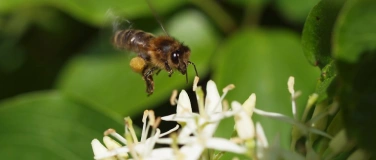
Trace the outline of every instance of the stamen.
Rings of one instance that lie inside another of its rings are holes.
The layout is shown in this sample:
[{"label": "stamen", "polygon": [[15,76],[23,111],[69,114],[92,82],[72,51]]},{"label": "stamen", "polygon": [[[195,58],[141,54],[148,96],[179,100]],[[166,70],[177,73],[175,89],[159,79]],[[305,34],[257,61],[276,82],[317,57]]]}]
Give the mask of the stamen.
[{"label": "stamen", "polygon": [[196,91],[198,82],[199,82],[199,77],[197,76],[196,75],[194,80],[193,87],[193,91]]},{"label": "stamen", "polygon": [[152,126],[155,124],[155,114],[153,110],[150,110],[148,115],[149,119],[149,123],[151,127]]},{"label": "stamen", "polygon": [[297,118],[297,114],[295,113],[297,113],[295,98],[294,82],[294,77],[290,76],[288,80],[288,89],[291,95],[292,103],[291,101],[292,105],[292,110],[293,116],[295,120],[299,120]]},{"label": "stamen", "polygon": [[143,126],[141,136],[141,142],[145,141],[147,136],[147,132],[145,133],[147,122],[146,122],[148,115],[149,111],[147,110],[145,110],[143,116],[142,120],[143,124]]},{"label": "stamen", "polygon": [[138,140],[135,132],[133,127],[133,123],[130,117],[126,117],[125,119],[125,123],[128,128],[128,129],[130,133],[131,137],[135,143],[138,143]]},{"label": "stamen", "polygon": [[146,121],[148,114],[149,111],[147,110],[145,110],[143,114],[142,122],[145,123],[146,123]]},{"label": "stamen", "polygon": [[231,90],[235,88],[235,85],[234,84],[231,84],[227,85],[224,89],[223,87],[223,92],[226,93]]},{"label": "stamen", "polygon": [[294,95],[294,91],[295,93],[294,88],[294,77],[290,76],[288,80],[288,89],[291,95]]},{"label": "stamen", "polygon": [[127,144],[127,142],[125,138],[119,134],[113,129],[109,128],[111,129],[106,130],[104,133],[105,136],[111,135],[112,136],[124,144]]},{"label": "stamen", "polygon": [[164,133],[160,134],[159,138],[160,137],[162,137],[167,135],[173,132],[178,130],[179,129],[179,125],[176,125],[175,127]]},{"label": "stamen", "polygon": [[173,106],[177,104],[176,101],[177,103],[176,99],[178,94],[178,91],[177,90],[173,90],[172,94],[170,98],[170,104]]},{"label": "stamen", "polygon": [[104,133],[105,136],[107,136],[113,133],[113,132],[117,133],[116,132],[114,129],[110,128],[111,129],[107,129]]},{"label": "stamen", "polygon": [[222,101],[223,111],[228,111],[229,109],[229,103],[226,99]]},{"label": "stamen", "polygon": [[155,124],[153,126],[154,129],[158,127],[161,121],[161,117],[157,117],[156,121],[155,119]]}]

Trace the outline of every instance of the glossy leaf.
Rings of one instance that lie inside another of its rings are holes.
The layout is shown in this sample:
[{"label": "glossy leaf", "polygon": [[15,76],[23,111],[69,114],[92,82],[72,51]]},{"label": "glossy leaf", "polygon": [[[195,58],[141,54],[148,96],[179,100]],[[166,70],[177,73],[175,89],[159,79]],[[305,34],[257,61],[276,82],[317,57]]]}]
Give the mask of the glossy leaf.
[{"label": "glossy leaf", "polygon": [[[6,13],[14,11],[21,12],[26,12],[35,7],[35,8],[45,6],[50,6],[58,8],[76,18],[94,25],[103,25],[109,18],[106,13],[110,9],[128,19],[131,19],[145,15],[150,15],[152,14],[145,0],[136,1],[128,0],[89,1],[79,0],[52,1],[50,0],[36,0],[32,1],[22,0],[16,0],[14,1],[0,1],[0,13]],[[160,14],[166,12],[175,8],[184,3],[186,1],[164,0],[160,0],[157,2],[152,1],[152,5]],[[22,8],[29,8],[25,9],[20,10]]]},{"label": "glossy leaf", "polygon": [[[140,75],[132,71],[129,66],[130,59],[136,55],[128,53],[121,55],[111,55],[98,57],[92,56],[86,56],[78,57],[72,61],[70,63],[61,75],[60,81],[57,86],[66,93],[76,98],[95,104],[104,108],[109,108],[115,112],[124,115],[131,115],[154,106],[157,103],[163,102],[171,93],[173,89],[182,89],[192,86],[190,84],[186,84],[185,77],[177,71],[169,78],[166,71],[162,71],[158,76],[154,76],[155,88],[154,94],[147,98],[146,88],[145,83]],[[182,41],[191,48],[191,61],[196,64],[200,77],[208,73],[208,66],[212,52],[213,53],[218,42],[218,38],[213,29],[200,13],[193,11],[186,11],[175,16],[167,25],[167,29],[172,36]],[[192,83],[194,75],[194,70],[192,66],[188,66],[189,82]]]},{"label": "glossy leaf", "polygon": [[90,144],[93,138],[103,139],[103,131],[111,127],[120,131],[122,127],[121,117],[109,116],[84,104],[74,102],[67,98],[56,92],[41,92],[39,93],[27,94],[4,101],[0,103],[0,138],[1,143],[0,152],[2,159],[68,159],[93,159],[93,153]]},{"label": "glossy leaf", "polygon": [[376,50],[376,20],[376,1],[372,0],[349,0],[344,7],[339,16],[336,25],[334,32],[333,46],[334,52],[334,56],[339,59],[352,63],[356,62],[363,52],[367,52]]},{"label": "glossy leaf", "polygon": [[[298,100],[299,107],[305,106],[308,94],[313,93],[314,85],[319,74],[318,70],[310,66],[305,60],[299,42],[298,36],[292,33],[282,30],[244,30],[235,34],[227,40],[225,44],[219,50],[219,58],[215,65],[217,69],[214,76],[219,88],[223,87],[228,84],[233,84],[237,87],[229,93],[227,97],[230,100],[235,100],[243,102],[253,93],[257,94],[256,107],[268,111],[291,115],[291,103],[287,87],[287,81],[289,76],[295,76],[296,82],[295,90],[303,90],[303,95]],[[260,121],[264,128],[268,139],[272,140],[277,134],[281,134],[281,142],[287,149],[289,142],[291,125],[278,121],[252,115],[256,118],[255,122]],[[303,107],[299,110],[303,111]]]},{"label": "glossy leaf", "polygon": [[304,27],[302,34],[302,44],[304,53],[309,62],[313,65],[322,68],[332,61],[332,55],[331,57],[332,48],[331,50],[333,28],[339,12],[342,7],[345,0],[332,0],[330,1],[322,0],[312,9],[307,18]]}]

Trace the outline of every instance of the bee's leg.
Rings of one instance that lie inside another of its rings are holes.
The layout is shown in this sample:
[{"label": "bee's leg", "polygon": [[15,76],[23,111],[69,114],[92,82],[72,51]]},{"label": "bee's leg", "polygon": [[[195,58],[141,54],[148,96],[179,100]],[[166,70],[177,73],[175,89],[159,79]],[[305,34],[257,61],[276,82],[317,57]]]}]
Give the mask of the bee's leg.
[{"label": "bee's leg", "polygon": [[157,76],[161,71],[161,69],[159,69],[156,73]]},{"label": "bee's leg", "polygon": [[149,96],[153,93],[154,89],[153,72],[157,69],[159,68],[154,67],[146,67],[143,72],[143,79],[145,80],[146,84],[146,92],[148,93],[148,97]]},{"label": "bee's leg", "polygon": [[166,70],[169,74],[169,76],[170,78],[173,73],[173,71],[169,65],[167,61],[165,61],[165,66]]}]

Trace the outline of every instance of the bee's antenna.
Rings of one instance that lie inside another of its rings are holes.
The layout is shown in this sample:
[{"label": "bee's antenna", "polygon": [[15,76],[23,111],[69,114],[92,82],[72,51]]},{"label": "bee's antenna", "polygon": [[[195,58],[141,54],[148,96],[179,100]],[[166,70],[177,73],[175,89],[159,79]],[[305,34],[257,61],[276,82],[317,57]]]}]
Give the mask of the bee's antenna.
[{"label": "bee's antenna", "polygon": [[154,8],[152,6],[150,2],[150,0],[146,0],[147,3],[153,14],[156,18],[157,21],[160,25],[162,29],[165,33],[168,37],[169,36],[168,32],[166,30],[163,25],[161,21],[161,19],[158,15]]},{"label": "bee's antenna", "polygon": [[197,77],[198,77],[198,73],[196,67],[194,63],[190,61],[188,61],[188,64],[190,64],[194,66],[195,72]]}]

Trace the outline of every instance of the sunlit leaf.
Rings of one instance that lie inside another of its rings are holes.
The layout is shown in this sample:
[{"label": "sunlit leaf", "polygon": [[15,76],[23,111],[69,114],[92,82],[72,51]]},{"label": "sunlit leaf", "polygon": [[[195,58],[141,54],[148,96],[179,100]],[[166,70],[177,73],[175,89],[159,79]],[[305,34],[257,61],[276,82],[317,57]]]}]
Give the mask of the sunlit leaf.
[{"label": "sunlit leaf", "polygon": [[93,159],[93,154],[90,143],[93,138],[101,139],[103,136],[103,131],[111,127],[120,130],[121,126],[121,117],[115,120],[115,116],[109,116],[84,104],[74,102],[67,98],[56,92],[44,92],[24,95],[4,101],[0,103],[0,138],[1,143],[0,152],[2,159],[33,159],[37,160],[42,159]]},{"label": "sunlit leaf", "polygon": [[[149,109],[157,104],[167,100],[173,89],[182,89],[192,86],[190,84],[186,84],[185,77],[176,71],[170,79],[166,71],[162,71],[158,76],[154,76],[155,88],[154,94],[147,98],[146,88],[145,83],[140,75],[132,71],[129,66],[129,60],[136,55],[128,52],[127,54],[119,55],[112,54],[107,56],[102,56],[98,57],[92,56],[87,56],[77,57],[69,63],[62,74],[57,87],[72,96],[103,107],[110,108],[115,112],[125,115],[131,115],[139,112],[147,108]],[[200,77],[205,75],[209,72],[208,64],[218,42],[218,37],[201,13],[193,11],[186,11],[175,16],[167,25],[168,30],[172,36],[183,42],[191,48],[191,61],[196,64]],[[192,83],[195,71],[191,65],[188,68],[190,83]]]},{"label": "sunlit leaf", "polygon": [[[228,84],[233,84],[237,87],[229,93],[227,97],[230,100],[235,100],[243,102],[253,93],[256,93],[257,98],[256,103],[256,107],[265,110],[284,114],[291,115],[291,103],[287,87],[287,81],[289,76],[294,76],[296,80],[296,90],[300,90],[304,92],[297,102],[301,113],[309,94],[312,93],[319,74],[318,70],[308,64],[304,58],[300,45],[298,36],[292,33],[282,30],[244,30],[238,32],[228,39],[224,45],[219,50],[219,60],[214,64],[217,68],[214,76],[219,88],[223,87]],[[277,134],[281,134],[281,142],[285,148],[289,143],[290,125],[277,121],[254,115],[257,119],[254,121],[261,121],[269,140],[272,140]]]}]

